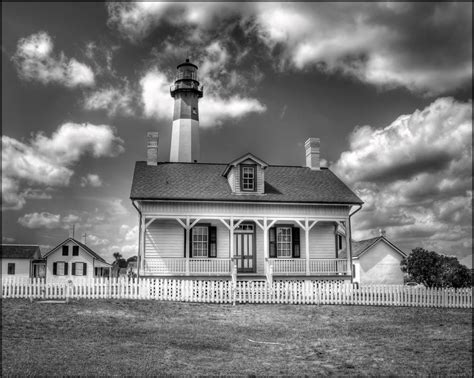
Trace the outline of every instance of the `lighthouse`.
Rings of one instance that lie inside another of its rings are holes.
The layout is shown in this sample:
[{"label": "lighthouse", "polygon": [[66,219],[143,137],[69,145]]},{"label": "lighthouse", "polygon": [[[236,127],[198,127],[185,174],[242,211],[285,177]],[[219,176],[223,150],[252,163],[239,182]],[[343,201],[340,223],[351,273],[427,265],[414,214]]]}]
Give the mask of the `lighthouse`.
[{"label": "lighthouse", "polygon": [[199,110],[198,106],[199,98],[203,97],[203,89],[198,80],[197,73],[198,67],[186,58],[185,62],[178,65],[176,78],[174,83],[170,89],[170,93],[174,100],[174,109],[171,138],[170,162],[195,162],[199,160],[200,149],[199,140]]}]

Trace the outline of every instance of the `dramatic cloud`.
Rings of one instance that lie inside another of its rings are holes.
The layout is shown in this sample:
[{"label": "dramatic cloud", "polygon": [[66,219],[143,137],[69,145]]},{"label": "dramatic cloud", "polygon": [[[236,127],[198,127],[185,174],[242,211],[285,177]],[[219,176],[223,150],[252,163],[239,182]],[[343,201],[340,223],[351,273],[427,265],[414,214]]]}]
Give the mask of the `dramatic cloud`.
[{"label": "dramatic cloud", "polygon": [[57,57],[53,53],[53,42],[50,36],[44,32],[39,32],[28,37],[20,39],[18,43],[16,52],[12,59],[14,62],[20,77],[25,80],[29,80],[38,81],[44,84],[54,83],[63,85],[70,88],[82,86],[92,86],[95,82],[94,74],[91,68],[73,58],[69,59],[61,52]]},{"label": "dramatic cloud", "polygon": [[111,126],[105,125],[82,124],[66,123],[58,128],[50,138],[39,132],[27,143],[2,135],[2,205],[4,209],[21,209],[25,203],[25,199],[39,194],[37,186],[50,187],[67,186],[74,172],[72,166],[79,161],[82,156],[88,154],[96,158],[103,157],[113,157],[124,151],[123,140],[115,135],[115,131]]},{"label": "dramatic cloud", "polygon": [[23,226],[27,228],[34,229],[42,228],[51,229],[60,228],[61,224],[60,219],[60,214],[52,214],[48,212],[43,212],[39,213],[35,212],[36,213],[26,214],[18,219],[18,222]]},{"label": "dramatic cloud", "polygon": [[267,3],[159,3],[139,2],[135,3],[108,3],[109,25],[115,27],[128,39],[137,42],[151,35],[153,31],[163,25],[175,27],[185,41],[192,46],[197,44],[199,53],[206,52],[200,42],[214,40],[219,29],[222,35],[222,25],[239,27],[249,37],[256,36],[272,54],[275,67],[282,69],[291,68],[301,70],[313,67],[327,73],[348,75],[362,81],[383,88],[403,87],[422,94],[436,95],[469,85],[472,79],[472,4],[459,2],[417,3]]},{"label": "dramatic cloud", "polygon": [[357,237],[373,236],[378,228],[385,228],[391,237],[403,239],[406,247],[413,248],[420,245],[443,252],[464,253],[472,246],[472,103],[462,103],[450,98],[440,98],[422,110],[417,110],[413,114],[401,116],[387,127],[377,129],[367,126],[357,128],[350,136],[349,150],[341,154],[339,159],[331,168],[356,191],[365,202],[363,209],[356,217],[354,224]]},{"label": "dramatic cloud", "polygon": [[81,178],[81,184],[80,182],[81,187],[91,186],[92,187],[98,187],[102,186],[102,181],[100,177],[96,174],[88,174],[88,175]]}]

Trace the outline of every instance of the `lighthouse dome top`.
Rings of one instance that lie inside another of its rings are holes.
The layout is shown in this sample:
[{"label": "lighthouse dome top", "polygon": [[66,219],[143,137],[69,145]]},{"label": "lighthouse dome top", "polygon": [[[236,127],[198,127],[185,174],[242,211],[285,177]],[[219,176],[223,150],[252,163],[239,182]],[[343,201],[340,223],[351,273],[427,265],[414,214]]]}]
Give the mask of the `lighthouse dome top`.
[{"label": "lighthouse dome top", "polygon": [[198,67],[195,64],[191,63],[189,59],[186,59],[185,62],[182,63],[177,66],[178,71],[180,68],[185,66],[190,67],[194,67],[197,71]]}]

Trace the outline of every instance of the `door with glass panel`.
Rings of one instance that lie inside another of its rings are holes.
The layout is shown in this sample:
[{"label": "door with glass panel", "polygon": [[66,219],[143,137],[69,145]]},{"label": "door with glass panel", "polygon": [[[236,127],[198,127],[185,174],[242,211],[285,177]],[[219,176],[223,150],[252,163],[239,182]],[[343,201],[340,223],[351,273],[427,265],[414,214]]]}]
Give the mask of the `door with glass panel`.
[{"label": "door with glass panel", "polygon": [[256,260],[255,247],[256,243],[255,234],[255,225],[252,223],[242,223],[234,232],[234,246],[235,250],[234,255],[236,257],[237,269],[237,273],[256,273]]}]

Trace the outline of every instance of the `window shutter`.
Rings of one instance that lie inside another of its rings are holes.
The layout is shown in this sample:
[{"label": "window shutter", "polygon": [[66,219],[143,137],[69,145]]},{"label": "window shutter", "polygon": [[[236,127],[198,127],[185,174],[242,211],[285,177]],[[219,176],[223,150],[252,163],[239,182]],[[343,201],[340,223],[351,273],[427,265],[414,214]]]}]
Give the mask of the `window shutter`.
[{"label": "window shutter", "polygon": [[184,229],[184,258],[186,258],[186,246],[187,248],[186,243],[186,230],[184,227],[183,231]]},{"label": "window shutter", "polygon": [[53,275],[57,275],[57,262],[54,262],[53,265]]},{"label": "window shutter", "polygon": [[209,233],[208,256],[211,258],[216,258],[217,256],[217,228],[214,226],[210,226],[208,232]]},{"label": "window shutter", "polygon": [[72,263],[72,273],[71,273],[72,275],[76,275],[76,263]]},{"label": "window shutter", "polygon": [[69,265],[66,261],[64,264],[64,275],[68,275],[68,265]]},{"label": "window shutter", "polygon": [[83,275],[86,276],[87,274],[87,263],[83,263]]},{"label": "window shutter", "polygon": [[292,257],[295,258],[300,258],[300,228],[296,227],[293,227],[292,230]]},{"label": "window shutter", "polygon": [[193,256],[192,251],[193,241],[192,237],[193,239],[192,227],[189,231],[189,257],[192,258]]},{"label": "window shutter", "polygon": [[276,238],[276,227],[271,227],[269,230],[269,257],[272,258],[277,258]]}]

